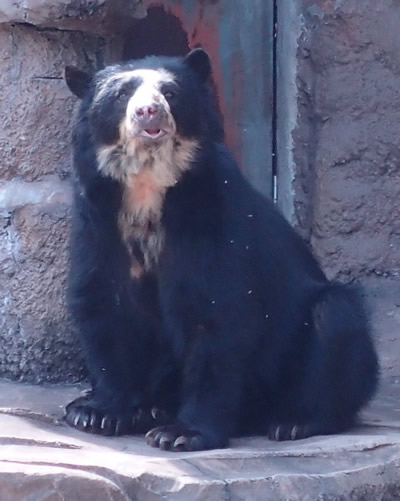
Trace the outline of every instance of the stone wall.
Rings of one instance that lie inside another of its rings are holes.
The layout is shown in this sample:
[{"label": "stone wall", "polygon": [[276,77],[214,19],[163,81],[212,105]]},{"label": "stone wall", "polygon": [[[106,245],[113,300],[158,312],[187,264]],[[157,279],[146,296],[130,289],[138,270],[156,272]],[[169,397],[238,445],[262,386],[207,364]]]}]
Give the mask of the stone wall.
[{"label": "stone wall", "polygon": [[86,58],[97,51],[99,41],[82,35],[77,33],[39,31],[26,25],[2,25],[0,29],[0,93],[2,101],[0,108],[0,305],[0,375],[40,380],[56,377],[67,378],[69,374],[77,374],[79,365],[69,353],[76,351],[64,307],[64,287],[67,256],[66,245],[70,200],[69,166],[71,117],[74,100],[69,94],[61,77],[65,62],[87,64]]},{"label": "stone wall", "polygon": [[[0,376],[35,381],[75,380],[82,373],[78,347],[65,311],[64,285],[67,262],[67,241],[71,198],[70,135],[75,99],[67,89],[62,76],[65,65],[70,64],[85,68],[97,68],[110,58],[115,45],[111,39],[105,40],[101,34],[109,29],[111,16],[106,2],[90,2],[91,10],[81,8],[80,13],[76,10],[83,2],[33,0],[21,2],[2,1],[0,8]],[[126,2],[133,7],[137,2]]]},{"label": "stone wall", "polygon": [[[259,42],[262,36],[271,41],[272,30],[260,0],[250,4],[237,1],[153,0],[101,0],[93,1],[3,0],[0,4],[0,376],[35,381],[76,380],[82,373],[78,347],[64,308],[64,293],[70,201],[70,133],[75,100],[61,79],[65,64],[95,68],[129,53],[135,41],[134,19],[143,17],[145,8],[163,7],[182,23],[182,50],[187,38],[189,47],[200,43],[211,52],[230,143],[252,181],[266,191],[270,181],[271,111],[271,44]],[[335,0],[295,0],[286,2],[278,0],[277,102],[279,206],[311,244],[329,276],[343,279],[364,278],[370,275],[397,277],[400,267],[400,135],[397,130],[400,119],[400,38],[396,35],[400,20],[400,5],[394,0]],[[252,12],[258,12],[256,27],[251,22]],[[247,85],[257,74],[257,85]],[[128,26],[130,36],[120,37]],[[264,126],[266,134],[254,137]]]},{"label": "stone wall", "polygon": [[400,4],[394,0],[349,0],[343,1],[301,0],[295,2],[278,2],[278,59],[278,97],[280,202],[284,211],[310,242],[329,276],[345,279],[365,277],[372,274],[398,278],[400,267],[400,65],[399,61],[400,43],[398,28],[400,21]]}]

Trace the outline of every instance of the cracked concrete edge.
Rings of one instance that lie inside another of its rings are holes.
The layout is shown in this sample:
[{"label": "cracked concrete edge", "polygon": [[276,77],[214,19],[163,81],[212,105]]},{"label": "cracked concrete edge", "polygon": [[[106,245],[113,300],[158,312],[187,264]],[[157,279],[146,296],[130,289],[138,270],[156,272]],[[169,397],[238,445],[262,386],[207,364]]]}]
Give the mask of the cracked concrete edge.
[{"label": "cracked concrete edge", "polygon": [[38,499],[45,495],[45,499],[51,499],[67,501],[87,501],[92,498],[107,501],[131,501],[130,497],[125,494],[121,488],[109,479],[91,472],[44,465],[24,465],[11,463],[1,463],[0,478],[0,493],[1,499],[10,499],[21,501],[31,499]]},{"label": "cracked concrete edge", "polygon": [[[68,501],[85,501],[92,499],[115,501],[153,501],[160,499],[175,501],[231,500],[322,501],[363,500],[388,501],[400,498],[400,480],[397,473],[400,465],[400,430],[396,418],[397,406],[390,419],[384,418],[376,401],[373,405],[376,414],[368,410],[365,417],[367,425],[342,435],[313,438],[297,442],[273,443],[261,436],[234,440],[230,449],[173,454],[148,447],[142,437],[127,437],[109,438],[81,433],[66,426],[61,420],[62,406],[84,388],[74,386],[40,387],[2,382],[0,388],[0,420],[0,499],[27,500],[46,493],[49,499]],[[49,416],[57,421],[58,426],[54,426]],[[394,390],[388,387],[386,391],[393,395]]]},{"label": "cracked concrete edge", "polygon": [[[198,476],[180,472],[178,467],[175,474],[164,473],[165,464],[153,465],[145,471],[139,472],[133,468],[131,474],[116,473],[112,468],[78,468],[74,465],[57,465],[42,463],[27,464],[16,461],[0,461],[0,493],[1,499],[25,500],[19,489],[24,486],[31,496],[45,487],[48,491],[58,495],[65,501],[77,501],[91,499],[150,501],[161,499],[174,501],[183,500],[201,501],[205,500],[262,501],[269,499],[279,501],[321,501],[362,500],[387,501],[399,499],[400,485],[397,473],[400,465],[400,458],[397,457],[384,463],[358,468],[357,467],[329,475],[310,472],[300,473],[284,472],[276,474],[254,475],[245,472],[242,478],[232,479],[219,479],[204,473],[197,466]],[[229,468],[229,461],[220,458],[220,463],[225,469]],[[182,467],[191,461],[181,460]],[[103,491],[101,497],[97,498],[95,493]],[[7,497],[10,493],[14,497]]]},{"label": "cracked concrete edge", "polygon": [[61,425],[61,420],[57,418],[53,415],[47,414],[47,413],[35,412],[29,409],[24,408],[20,408],[0,407],[0,414],[4,414],[13,416],[26,418],[35,420],[54,425]]}]

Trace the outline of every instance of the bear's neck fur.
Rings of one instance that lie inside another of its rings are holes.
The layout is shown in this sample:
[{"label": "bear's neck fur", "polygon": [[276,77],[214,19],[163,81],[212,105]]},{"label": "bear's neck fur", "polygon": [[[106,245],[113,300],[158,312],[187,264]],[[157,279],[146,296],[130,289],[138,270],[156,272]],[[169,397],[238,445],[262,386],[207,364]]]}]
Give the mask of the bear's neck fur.
[{"label": "bear's neck fur", "polygon": [[[167,139],[157,144],[146,143],[142,141],[133,139],[126,143],[121,142],[110,146],[101,147],[97,152],[98,168],[101,174],[116,180],[122,185],[122,196],[120,210],[118,216],[118,225],[122,239],[125,244],[132,259],[132,276],[136,278],[142,273],[142,269],[149,270],[157,261],[163,245],[163,231],[160,224],[163,203],[167,189],[175,185],[179,180],[183,172],[189,169],[195,156],[198,145],[197,141],[176,136]],[[134,256],[133,247],[139,248],[142,255],[142,265]]]}]

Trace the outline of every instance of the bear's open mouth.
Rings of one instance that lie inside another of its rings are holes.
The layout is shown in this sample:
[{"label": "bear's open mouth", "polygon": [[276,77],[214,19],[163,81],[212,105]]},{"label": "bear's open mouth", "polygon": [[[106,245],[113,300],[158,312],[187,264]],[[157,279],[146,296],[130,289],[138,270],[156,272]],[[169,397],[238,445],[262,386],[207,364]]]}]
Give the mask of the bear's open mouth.
[{"label": "bear's open mouth", "polygon": [[146,129],[142,129],[141,134],[142,136],[153,139],[157,139],[161,137],[166,133],[163,129],[157,128],[148,128]]}]

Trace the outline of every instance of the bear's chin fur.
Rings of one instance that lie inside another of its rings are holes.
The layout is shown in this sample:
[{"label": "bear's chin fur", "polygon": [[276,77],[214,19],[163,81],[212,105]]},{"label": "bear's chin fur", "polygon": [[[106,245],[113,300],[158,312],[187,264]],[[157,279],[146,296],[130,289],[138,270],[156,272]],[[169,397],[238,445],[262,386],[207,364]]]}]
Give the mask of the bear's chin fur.
[{"label": "bear's chin fur", "polygon": [[[132,138],[127,142],[101,148],[97,151],[98,169],[104,175],[112,178],[120,183],[122,188],[122,200],[118,216],[118,224],[121,236],[131,255],[131,243],[133,239],[139,242],[143,256],[143,270],[149,270],[156,264],[163,245],[164,238],[160,223],[163,202],[167,189],[177,184],[182,174],[189,169],[195,158],[198,142],[194,140],[186,139],[175,136],[152,142],[138,138]],[[135,258],[131,256],[132,261],[131,272],[133,276],[138,276],[138,268]]]}]

